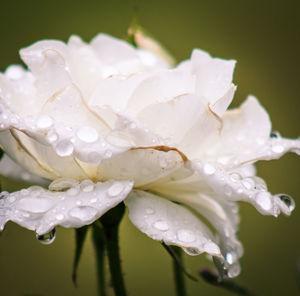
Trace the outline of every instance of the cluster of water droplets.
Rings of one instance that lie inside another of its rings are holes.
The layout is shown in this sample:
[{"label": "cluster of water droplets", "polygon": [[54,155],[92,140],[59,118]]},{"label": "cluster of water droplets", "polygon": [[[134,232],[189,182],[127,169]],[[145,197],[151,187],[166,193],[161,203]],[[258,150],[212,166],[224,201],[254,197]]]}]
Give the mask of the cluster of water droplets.
[{"label": "cluster of water droplets", "polygon": [[[294,203],[291,197],[287,195],[280,194],[273,195],[267,191],[267,187],[264,181],[260,177],[243,175],[242,171],[238,169],[236,170],[227,171],[220,166],[212,163],[205,163],[203,164],[199,163],[195,166],[198,171],[200,171],[208,185],[217,193],[223,196],[228,200],[233,201],[238,201],[240,200],[247,201],[253,204],[262,214],[278,216],[281,211],[288,216],[294,208]],[[280,197],[285,195],[285,198]]]},{"label": "cluster of water droplets", "polygon": [[50,190],[46,190],[38,186],[33,186],[10,194],[6,192],[1,192],[0,205],[0,228],[2,231],[6,223],[9,219],[22,226],[35,231],[40,239],[48,242],[52,240],[48,236],[43,235],[48,233],[58,225],[65,227],[80,227],[91,223],[97,219],[111,208],[115,206],[125,198],[131,189],[133,184],[129,181],[110,181],[103,183],[94,183],[89,180],[85,180],[80,183],[70,179],[58,179],[49,185]]}]

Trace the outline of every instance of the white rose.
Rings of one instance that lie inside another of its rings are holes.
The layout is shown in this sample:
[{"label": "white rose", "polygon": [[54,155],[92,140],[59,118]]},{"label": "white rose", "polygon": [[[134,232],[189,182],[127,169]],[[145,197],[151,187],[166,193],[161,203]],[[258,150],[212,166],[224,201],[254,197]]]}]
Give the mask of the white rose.
[{"label": "white rose", "polygon": [[[127,43],[101,33],[87,45],[78,36],[72,36],[67,44],[53,40],[40,41],[20,51],[21,57],[28,66],[28,70],[16,65],[10,66],[0,77],[0,145],[8,156],[4,156],[0,164],[2,174],[27,180],[45,185],[48,179],[52,181],[47,190],[37,185],[14,193],[2,192],[0,203],[0,228],[4,228],[6,222],[11,220],[41,235],[51,231],[55,226],[78,227],[92,223],[111,208],[124,200],[129,210],[129,217],[135,226],[152,238],[170,245],[181,246],[188,254],[195,255],[205,252],[217,258],[229,271],[229,276],[236,276],[240,270],[238,259],[242,254],[242,248],[236,236],[239,219],[237,201],[249,201],[263,214],[277,216],[281,211],[288,216],[295,206],[292,199],[285,195],[271,195],[262,179],[256,177],[253,162],[278,158],[288,151],[300,152],[300,141],[285,139],[276,134],[271,136],[271,125],[268,115],[255,98],[250,96],[240,108],[226,111],[233,98],[236,87],[231,83],[235,61],[212,58],[208,53],[194,49],[191,58],[170,69],[164,60],[146,49],[136,49]],[[217,230],[215,236],[201,220],[202,215]]]}]

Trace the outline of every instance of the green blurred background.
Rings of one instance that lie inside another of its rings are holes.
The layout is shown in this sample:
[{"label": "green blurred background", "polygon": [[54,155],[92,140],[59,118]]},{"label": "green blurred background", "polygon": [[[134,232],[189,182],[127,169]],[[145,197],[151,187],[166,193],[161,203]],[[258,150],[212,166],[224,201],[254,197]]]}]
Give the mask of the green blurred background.
[{"label": "green blurred background", "polygon": [[[274,129],[289,137],[298,137],[300,133],[299,123],[300,61],[300,32],[299,1],[246,1],[238,0],[216,1],[209,0],[201,1],[128,1],[124,0],[96,1],[57,1],[1,1],[0,14],[0,70],[3,71],[10,64],[19,62],[18,49],[40,39],[49,38],[67,40],[70,34],[78,34],[88,41],[99,32],[105,32],[121,37],[125,35],[126,30],[134,15],[138,17],[140,23],[168,48],[180,60],[188,57],[192,49],[196,47],[203,49],[218,57],[233,58],[238,61],[234,79],[238,87],[233,106],[238,105],[250,93],[256,95],[268,111],[272,119]],[[71,272],[74,249],[74,230],[58,229],[56,242],[49,246],[43,246],[35,238],[34,233],[9,223],[0,238],[0,295],[97,295],[93,246],[88,242],[85,247],[79,270],[79,286],[76,290],[71,283]],[[242,275],[236,280],[249,287],[259,295],[298,295],[296,276],[296,263],[300,258],[299,228],[300,216],[298,207],[291,217],[264,217],[249,205],[241,204],[241,220],[239,237],[245,248],[245,254],[242,259]],[[131,296],[166,295],[174,295],[172,278],[171,261],[165,250],[158,244],[135,229],[125,217],[121,227],[121,251],[126,282]],[[271,192],[288,192],[300,206],[299,179],[300,160],[294,155],[288,155],[279,161],[258,163],[258,173],[267,181]],[[196,283],[188,281],[189,295],[231,295],[231,294],[202,282]],[[211,263],[203,256],[192,257],[184,256],[189,269],[195,273],[200,266],[207,266]],[[17,186],[3,180],[4,189],[13,190]]]}]

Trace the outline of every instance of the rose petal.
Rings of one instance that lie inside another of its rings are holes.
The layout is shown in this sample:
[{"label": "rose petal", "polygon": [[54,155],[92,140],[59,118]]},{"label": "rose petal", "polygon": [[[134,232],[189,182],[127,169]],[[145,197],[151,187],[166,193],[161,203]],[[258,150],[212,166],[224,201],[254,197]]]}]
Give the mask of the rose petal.
[{"label": "rose petal", "polygon": [[[88,180],[86,180],[80,183],[76,182],[70,182],[69,185],[65,182],[67,191],[61,192],[46,190],[41,187],[35,186],[12,193],[2,193],[2,199],[0,199],[0,228],[2,231],[6,223],[10,220],[30,230],[36,231],[37,234],[42,235],[52,230],[55,226],[72,227],[81,227],[92,223],[109,210],[125,199],[134,184],[130,181],[110,181],[103,183],[94,183]],[[50,185],[51,190],[55,189],[55,185]],[[57,189],[62,187],[59,183]]]},{"label": "rose petal", "polygon": [[49,185],[49,181],[45,179],[31,173],[19,165],[14,161],[6,154],[4,154],[0,161],[0,174],[5,177],[28,182],[32,184],[36,184],[42,186],[47,186]]},{"label": "rose petal", "polygon": [[221,256],[219,247],[215,242],[213,236],[208,228],[193,214],[182,206],[173,203],[148,192],[134,190],[125,201],[125,203],[129,209],[129,218],[136,227],[153,239],[164,242],[168,245],[176,245],[182,247],[189,255],[197,255],[203,252],[206,252],[214,256]]}]

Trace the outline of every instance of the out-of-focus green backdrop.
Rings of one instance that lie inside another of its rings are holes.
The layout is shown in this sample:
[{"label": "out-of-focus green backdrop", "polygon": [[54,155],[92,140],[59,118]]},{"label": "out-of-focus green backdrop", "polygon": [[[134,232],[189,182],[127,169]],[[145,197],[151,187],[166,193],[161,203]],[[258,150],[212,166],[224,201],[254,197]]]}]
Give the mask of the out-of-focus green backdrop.
[{"label": "out-of-focus green backdrop", "polygon": [[[3,71],[10,64],[19,62],[18,49],[43,38],[55,38],[65,40],[72,34],[78,34],[88,41],[99,32],[105,32],[121,37],[125,35],[126,30],[134,15],[138,16],[139,22],[169,49],[179,60],[188,57],[192,49],[196,47],[206,50],[215,56],[236,59],[238,63],[236,68],[234,80],[238,87],[234,105],[238,104],[250,93],[256,95],[267,109],[272,119],[274,129],[289,137],[298,137],[300,133],[299,119],[300,67],[300,32],[299,1],[239,0],[216,1],[212,0],[176,1],[172,0],[154,1],[99,0],[95,1],[56,0],[46,1],[2,1],[0,8],[0,70]],[[76,290],[71,283],[71,272],[74,249],[74,231],[59,228],[55,243],[49,246],[43,246],[35,238],[34,233],[9,223],[0,238],[0,295],[58,295],[96,295],[96,284],[93,248],[89,241],[86,245],[79,270],[79,286]],[[242,218],[239,236],[245,248],[245,254],[242,259],[242,275],[236,280],[249,287],[259,295],[298,295],[296,276],[296,263],[300,258],[300,246],[299,231],[300,215],[297,207],[291,217],[282,217],[276,218],[262,216],[250,206],[243,204],[240,209]],[[121,251],[126,282],[131,296],[166,295],[174,295],[170,258],[161,246],[138,231],[130,224],[126,216],[121,227]],[[289,155],[278,161],[258,164],[258,173],[267,181],[272,192],[286,192],[293,196],[300,206],[299,177],[300,160],[294,155]],[[201,281],[196,283],[188,281],[189,295],[232,295]],[[189,269],[195,273],[199,267],[211,264],[204,256],[190,257],[186,256],[185,259]],[[4,179],[4,188],[10,190],[15,189]]]}]

